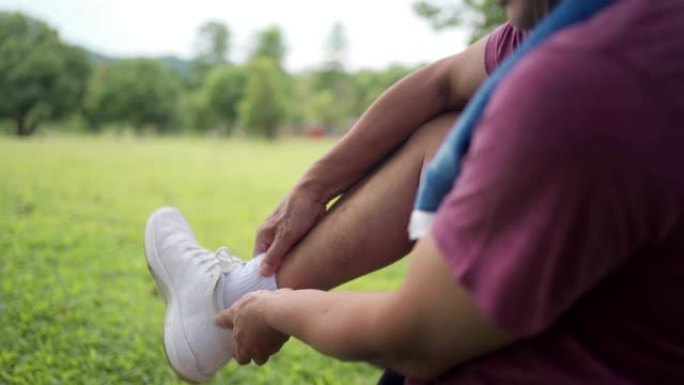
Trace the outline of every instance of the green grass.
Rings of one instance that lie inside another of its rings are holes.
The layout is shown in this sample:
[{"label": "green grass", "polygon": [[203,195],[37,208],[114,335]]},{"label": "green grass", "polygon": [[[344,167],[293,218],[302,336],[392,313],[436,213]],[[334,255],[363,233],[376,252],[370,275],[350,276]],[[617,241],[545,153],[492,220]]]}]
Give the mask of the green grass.
[{"label": "green grass", "polygon": [[[142,251],[143,228],[148,214],[158,206],[173,205],[185,212],[200,242],[210,249],[226,244],[239,255],[250,255],[256,227],[265,218],[311,161],[322,154],[332,143],[288,140],[277,143],[188,139],[45,138],[22,141],[0,137],[0,384],[180,384],[168,367],[160,344],[164,305],[147,270]],[[379,372],[366,364],[340,362],[326,357],[293,340],[264,367],[228,365],[212,383],[218,384],[374,384]],[[406,267],[400,264],[348,284],[347,288],[362,290],[381,290],[395,287]]]}]

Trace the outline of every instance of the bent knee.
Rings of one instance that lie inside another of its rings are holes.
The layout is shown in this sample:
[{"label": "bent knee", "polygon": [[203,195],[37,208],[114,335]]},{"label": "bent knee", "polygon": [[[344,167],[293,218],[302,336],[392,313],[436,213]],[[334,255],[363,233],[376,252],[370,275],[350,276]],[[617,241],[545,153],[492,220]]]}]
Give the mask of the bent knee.
[{"label": "bent knee", "polygon": [[454,126],[460,114],[456,112],[451,112],[440,115],[425,123],[414,132],[405,144],[407,148],[420,153],[425,163],[430,161],[450,130]]}]

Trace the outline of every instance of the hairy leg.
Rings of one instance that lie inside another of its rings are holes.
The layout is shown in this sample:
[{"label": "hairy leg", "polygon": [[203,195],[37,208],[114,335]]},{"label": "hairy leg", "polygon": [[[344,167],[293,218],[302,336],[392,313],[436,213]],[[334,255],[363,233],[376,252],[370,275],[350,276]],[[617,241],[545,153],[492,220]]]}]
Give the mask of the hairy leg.
[{"label": "hairy leg", "polygon": [[427,123],[418,130],[399,148],[340,198],[311,232],[290,251],[277,274],[278,286],[297,289],[303,288],[330,289],[340,284],[388,265],[402,257],[409,252],[412,245],[408,238],[407,227],[420,178],[421,170],[432,157],[457,118],[456,113],[442,115]]}]

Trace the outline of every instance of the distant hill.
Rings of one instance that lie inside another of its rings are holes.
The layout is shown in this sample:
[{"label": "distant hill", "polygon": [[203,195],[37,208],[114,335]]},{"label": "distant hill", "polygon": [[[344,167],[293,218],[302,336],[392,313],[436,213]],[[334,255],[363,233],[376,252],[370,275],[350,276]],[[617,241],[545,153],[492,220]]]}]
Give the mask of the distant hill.
[{"label": "distant hill", "polygon": [[[160,57],[151,57],[151,59],[160,61],[166,65],[180,76],[186,80],[189,76],[192,64],[192,61],[179,58],[175,56],[164,56]],[[119,58],[106,56],[94,51],[87,50],[87,55],[93,64],[101,64],[110,65],[123,58]]]},{"label": "distant hill", "polygon": [[110,64],[115,63],[116,59],[109,57],[103,55],[93,51],[87,50],[86,51],[88,57],[93,64]]},{"label": "distant hill", "polygon": [[163,56],[157,59],[163,62],[182,77],[186,79],[189,77],[192,65],[192,61],[179,58],[175,56]]}]

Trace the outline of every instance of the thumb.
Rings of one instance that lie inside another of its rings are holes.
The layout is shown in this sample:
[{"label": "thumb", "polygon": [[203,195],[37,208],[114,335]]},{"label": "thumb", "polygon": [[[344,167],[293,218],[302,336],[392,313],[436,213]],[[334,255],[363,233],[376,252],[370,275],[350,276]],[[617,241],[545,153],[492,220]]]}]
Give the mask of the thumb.
[{"label": "thumb", "polygon": [[217,314],[214,318],[214,324],[220,328],[229,329],[233,329],[233,312],[229,309],[221,312]]},{"label": "thumb", "polygon": [[273,241],[274,235],[274,231],[271,229],[259,229],[257,233],[254,247],[252,256],[255,256],[266,252]]},{"label": "thumb", "polygon": [[283,237],[277,237],[273,243],[269,248],[266,253],[260,267],[260,273],[264,276],[269,276],[275,273],[279,267],[285,254],[291,248],[291,242]]}]

